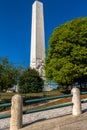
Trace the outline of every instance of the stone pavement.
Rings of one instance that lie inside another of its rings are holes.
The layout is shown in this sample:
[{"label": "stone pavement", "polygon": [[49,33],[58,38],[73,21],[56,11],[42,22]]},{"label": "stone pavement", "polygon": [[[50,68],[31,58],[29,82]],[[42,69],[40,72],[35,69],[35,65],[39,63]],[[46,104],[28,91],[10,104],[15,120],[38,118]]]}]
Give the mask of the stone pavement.
[{"label": "stone pavement", "polygon": [[34,122],[30,124],[27,124],[27,126],[25,126],[21,129],[19,130],[87,130],[87,112],[84,112],[84,113],[77,117],[73,117],[72,115],[69,115],[61,117],[51,119],[47,120],[40,121]]}]

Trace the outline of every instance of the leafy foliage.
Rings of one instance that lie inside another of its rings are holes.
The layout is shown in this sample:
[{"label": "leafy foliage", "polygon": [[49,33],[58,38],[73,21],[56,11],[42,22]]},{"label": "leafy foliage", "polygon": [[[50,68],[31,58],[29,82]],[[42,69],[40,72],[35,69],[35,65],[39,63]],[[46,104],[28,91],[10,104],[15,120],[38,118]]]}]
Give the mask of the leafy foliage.
[{"label": "leafy foliage", "polygon": [[81,82],[86,82],[87,80],[87,17],[83,17],[85,18],[81,18],[75,19],[64,24],[56,28],[52,34],[49,41],[49,48],[47,52],[46,64],[45,65],[46,77],[61,85],[69,85],[74,83],[75,82],[79,82],[81,85]]},{"label": "leafy foliage", "polygon": [[43,87],[43,81],[40,77],[38,72],[34,69],[29,68],[25,70],[20,77],[19,82],[19,87],[20,85],[19,90],[21,93],[37,92],[41,92]]},{"label": "leafy foliage", "polygon": [[5,58],[0,58],[0,91],[4,90],[3,89],[7,90],[8,88],[13,87],[14,84],[17,84],[21,70],[21,67],[16,67],[10,62],[9,61],[7,57]]}]

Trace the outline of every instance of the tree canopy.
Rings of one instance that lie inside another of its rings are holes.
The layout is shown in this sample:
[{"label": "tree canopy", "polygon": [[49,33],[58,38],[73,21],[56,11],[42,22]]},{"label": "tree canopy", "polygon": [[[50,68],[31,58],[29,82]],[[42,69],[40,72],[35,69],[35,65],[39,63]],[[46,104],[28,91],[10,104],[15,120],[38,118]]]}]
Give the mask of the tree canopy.
[{"label": "tree canopy", "polygon": [[77,82],[81,83],[82,82],[86,82],[87,80],[87,17],[83,17],[85,18],[78,18],[71,21],[67,22],[64,24],[56,28],[55,29],[50,38],[49,43],[49,48],[47,51],[47,56],[45,64],[46,77],[57,83],[61,85],[69,85],[74,83]]},{"label": "tree canopy", "polygon": [[17,84],[17,83],[19,79],[20,74],[22,69],[21,67],[17,67],[12,64],[14,63],[9,62],[8,58],[6,57],[4,58],[0,57],[0,91],[4,90],[3,89],[7,90],[9,88],[13,87],[13,85]]},{"label": "tree canopy", "polygon": [[35,69],[27,68],[28,69],[24,70],[20,77],[19,82],[19,92],[24,93],[37,92],[41,92],[43,87],[44,82],[43,82],[42,78],[40,78],[39,74]]}]

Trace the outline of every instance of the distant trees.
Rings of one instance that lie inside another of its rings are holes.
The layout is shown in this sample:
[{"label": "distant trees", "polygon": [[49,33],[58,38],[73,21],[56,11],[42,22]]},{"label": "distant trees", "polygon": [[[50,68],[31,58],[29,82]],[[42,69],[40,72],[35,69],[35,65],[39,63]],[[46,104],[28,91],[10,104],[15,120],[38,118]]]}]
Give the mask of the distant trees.
[{"label": "distant trees", "polygon": [[81,86],[81,83],[86,82],[87,82],[87,17],[83,17],[85,18],[81,18],[75,19],[60,26],[55,29],[50,38],[49,43],[49,48],[47,52],[46,64],[45,65],[46,77],[59,84],[60,85],[71,85],[76,82],[78,82]]},{"label": "distant trees", "polygon": [[20,74],[21,70],[21,67],[16,67],[10,62],[9,61],[7,57],[5,58],[1,58],[0,56],[0,91],[5,90],[3,89],[7,90],[9,88],[13,87],[14,84],[17,84]]},{"label": "distant trees", "polygon": [[29,68],[25,69],[24,70],[22,66],[18,67],[19,66],[14,66],[13,63],[9,62],[8,58],[7,57],[5,58],[0,58],[0,92],[4,90],[8,90],[6,89],[11,88],[18,83],[19,85],[19,92],[23,93],[36,92],[41,92],[43,87],[44,82],[43,81],[40,77],[38,72],[34,69]]},{"label": "distant trees", "polygon": [[35,69],[27,68],[28,69],[24,70],[20,77],[19,82],[19,92],[24,93],[30,93],[37,92],[41,92],[43,87],[44,83],[42,79],[43,78],[40,78],[39,74]]}]

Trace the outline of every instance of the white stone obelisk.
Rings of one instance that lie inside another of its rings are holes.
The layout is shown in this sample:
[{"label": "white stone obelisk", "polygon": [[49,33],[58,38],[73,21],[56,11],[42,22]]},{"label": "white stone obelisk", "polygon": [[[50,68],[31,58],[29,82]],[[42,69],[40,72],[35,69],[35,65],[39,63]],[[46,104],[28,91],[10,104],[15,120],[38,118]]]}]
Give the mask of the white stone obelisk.
[{"label": "white stone obelisk", "polygon": [[44,26],[44,22],[43,7],[43,3],[38,1],[37,2],[36,0],[32,6],[32,22],[31,37],[31,47],[30,62],[30,67],[33,68],[34,68],[39,71],[40,76],[42,72],[41,72],[43,67],[42,66],[44,62],[45,58],[45,41]]}]

